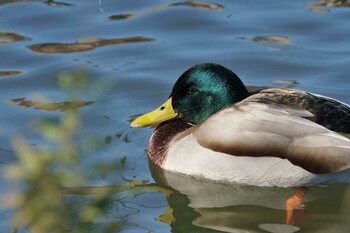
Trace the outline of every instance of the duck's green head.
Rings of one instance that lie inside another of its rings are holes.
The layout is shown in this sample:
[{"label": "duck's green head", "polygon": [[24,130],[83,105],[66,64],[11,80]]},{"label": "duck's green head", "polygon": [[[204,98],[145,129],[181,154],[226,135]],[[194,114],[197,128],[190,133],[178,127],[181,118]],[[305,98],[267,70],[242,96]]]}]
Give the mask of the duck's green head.
[{"label": "duck's green head", "polygon": [[169,98],[166,102],[154,111],[141,116],[137,118],[131,123],[131,127],[144,127],[152,125],[179,117],[184,121],[195,124],[199,124],[215,113],[228,106],[244,99],[249,96],[249,93],[242,82],[234,72],[218,64],[207,63],[205,64],[200,64],[192,67],[182,74],[176,82],[173,88]]}]

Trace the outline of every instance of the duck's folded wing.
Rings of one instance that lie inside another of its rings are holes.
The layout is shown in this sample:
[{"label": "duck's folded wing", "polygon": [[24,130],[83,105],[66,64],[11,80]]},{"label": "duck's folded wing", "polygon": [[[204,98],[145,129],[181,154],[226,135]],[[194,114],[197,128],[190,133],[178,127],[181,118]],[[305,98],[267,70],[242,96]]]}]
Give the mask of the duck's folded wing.
[{"label": "duck's folded wing", "polygon": [[331,130],[341,133],[346,134],[350,134],[350,106],[347,104],[331,98],[299,90],[291,89],[271,88],[267,88],[269,89],[264,89],[257,92],[244,100],[243,102],[256,102],[278,104],[287,105],[294,108],[303,109],[307,110],[313,114],[309,119]]},{"label": "duck's folded wing", "polygon": [[242,102],[219,112],[211,117],[193,131],[194,136],[200,145],[214,151],[220,152],[237,156],[248,156],[253,157],[270,156],[288,159],[292,163],[316,174],[341,171],[350,167],[350,139],[343,136],[309,120],[306,118],[314,116],[309,111],[290,107],[282,105],[272,105],[264,103],[254,102]]}]

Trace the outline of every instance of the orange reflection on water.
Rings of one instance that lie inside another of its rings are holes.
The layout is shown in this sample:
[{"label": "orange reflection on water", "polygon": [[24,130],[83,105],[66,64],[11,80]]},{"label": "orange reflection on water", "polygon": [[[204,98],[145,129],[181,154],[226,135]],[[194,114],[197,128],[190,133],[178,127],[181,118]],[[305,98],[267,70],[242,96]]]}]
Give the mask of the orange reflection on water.
[{"label": "orange reflection on water", "polygon": [[31,50],[36,52],[43,53],[63,53],[80,52],[92,50],[99,47],[109,45],[121,44],[141,42],[145,42],[156,41],[152,38],[148,38],[140,36],[136,36],[134,37],[123,38],[107,39],[81,39],[74,43],[45,43],[35,44],[28,46]]},{"label": "orange reflection on water", "polygon": [[26,37],[25,37],[14,32],[2,31],[0,31],[0,45],[3,44],[9,44],[18,41],[30,40],[30,38]]},{"label": "orange reflection on water", "polygon": [[305,5],[309,6],[311,11],[314,12],[323,13],[327,13],[331,10],[328,9],[328,7],[350,7],[350,2],[347,0],[319,0],[315,2],[310,2]]},{"label": "orange reflection on water", "polygon": [[[73,6],[73,4],[68,3],[64,2],[60,2],[51,0],[43,0],[45,1],[40,1],[48,5],[49,6],[57,7],[66,6]],[[12,3],[27,2],[33,2],[36,0],[0,0],[0,5],[8,4]]]},{"label": "orange reflection on water", "polygon": [[3,77],[18,75],[24,73],[24,71],[18,70],[0,70],[0,78]]},{"label": "orange reflection on water", "polygon": [[253,41],[254,41],[258,43],[266,43],[279,44],[292,45],[293,43],[293,41],[289,38],[285,36],[274,35],[272,36],[257,36],[253,37]]},{"label": "orange reflection on water", "polygon": [[307,4],[310,6],[319,6],[332,7],[336,7],[340,6],[345,7],[350,7],[350,2],[347,0],[319,0],[315,2],[311,2]]},{"label": "orange reflection on water", "polygon": [[14,98],[16,99],[11,99],[7,101],[18,106],[22,106],[27,108],[32,107],[35,109],[38,109],[48,111],[56,111],[54,110],[65,111],[75,109],[90,105],[94,103],[94,101],[86,101],[77,99],[77,100],[58,102],[49,102],[39,101],[29,100],[25,98]]},{"label": "orange reflection on water", "polygon": [[112,20],[119,20],[130,19],[144,14],[151,13],[174,7],[181,6],[187,6],[200,9],[219,11],[223,9],[223,5],[212,3],[201,2],[189,1],[186,1],[182,2],[178,2],[170,3],[150,8],[137,12],[125,13],[117,15],[113,15],[109,17]]}]

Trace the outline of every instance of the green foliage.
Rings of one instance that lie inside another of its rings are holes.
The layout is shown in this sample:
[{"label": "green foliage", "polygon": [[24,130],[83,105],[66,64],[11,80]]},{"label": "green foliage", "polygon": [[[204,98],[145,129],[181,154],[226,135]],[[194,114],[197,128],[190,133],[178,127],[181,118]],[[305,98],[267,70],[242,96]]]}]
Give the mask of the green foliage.
[{"label": "green foliage", "polygon": [[[32,149],[22,137],[18,137],[14,139],[13,143],[19,159],[19,165],[12,167],[7,171],[7,175],[11,178],[23,182],[23,187],[22,192],[18,194],[15,203],[16,212],[14,216],[14,226],[21,227],[30,226],[32,232],[68,232],[70,225],[68,216],[64,207],[64,197],[60,190],[61,186],[73,186],[83,183],[83,178],[78,169],[71,169],[72,167],[79,168],[79,156],[72,143],[72,138],[79,125],[79,119],[76,111],[70,111],[62,115],[61,121],[57,126],[53,123],[41,122],[39,129],[42,135],[47,139],[55,143],[57,147],[53,149]],[[78,222],[86,222],[85,218],[81,216]]]},{"label": "green foliage", "polygon": [[[137,185],[145,183],[141,181],[133,181],[125,184],[100,187],[88,187],[82,171],[82,157],[81,148],[90,146],[80,144],[91,140],[82,139],[78,141],[76,139],[82,124],[77,109],[71,109],[61,113],[59,121],[49,121],[39,120],[36,125],[40,134],[47,143],[43,145],[33,147],[21,136],[14,138],[13,143],[18,159],[18,166],[12,166],[6,172],[7,177],[21,184],[21,190],[15,196],[13,204],[15,211],[13,222],[16,229],[29,228],[30,232],[40,233],[47,232],[61,233],[66,232],[89,232],[100,218],[104,216],[108,210],[116,193],[132,189]],[[77,94],[72,91],[83,87],[87,82],[84,71],[83,72],[66,73],[57,78],[57,83],[75,99]],[[79,209],[78,213],[73,213],[66,205],[65,198],[66,194],[75,195],[85,195],[84,199],[85,203],[83,207]],[[115,232],[118,228],[120,223],[112,222],[105,225],[104,230],[98,232]]]}]

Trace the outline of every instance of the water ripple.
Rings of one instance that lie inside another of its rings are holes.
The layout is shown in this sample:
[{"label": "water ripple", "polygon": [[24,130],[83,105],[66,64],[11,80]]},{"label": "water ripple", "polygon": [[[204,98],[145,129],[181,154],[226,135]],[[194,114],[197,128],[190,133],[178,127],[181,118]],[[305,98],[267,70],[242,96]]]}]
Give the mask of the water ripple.
[{"label": "water ripple", "polygon": [[0,77],[12,76],[17,75],[24,73],[24,71],[18,70],[0,70]]},{"label": "water ripple", "polygon": [[78,41],[74,43],[43,43],[35,44],[28,46],[32,51],[42,53],[65,53],[80,52],[89,51],[102,46],[120,44],[132,43],[141,42],[150,42],[156,40],[152,38],[148,38],[140,36],[136,36],[134,37],[123,38],[107,39],[83,39]]},{"label": "water ripple", "polygon": [[124,13],[110,16],[109,19],[114,20],[122,20],[134,18],[138,16],[150,13],[152,13],[166,9],[179,6],[186,6],[195,8],[200,9],[211,10],[216,11],[220,11],[225,7],[222,5],[214,3],[198,2],[188,1],[184,1],[186,2],[177,2],[165,4],[158,6],[146,9],[142,11],[128,13]]},{"label": "water ripple", "polygon": [[14,32],[0,31],[0,45],[4,44],[8,44],[19,41],[31,40],[32,39],[18,34]]}]

